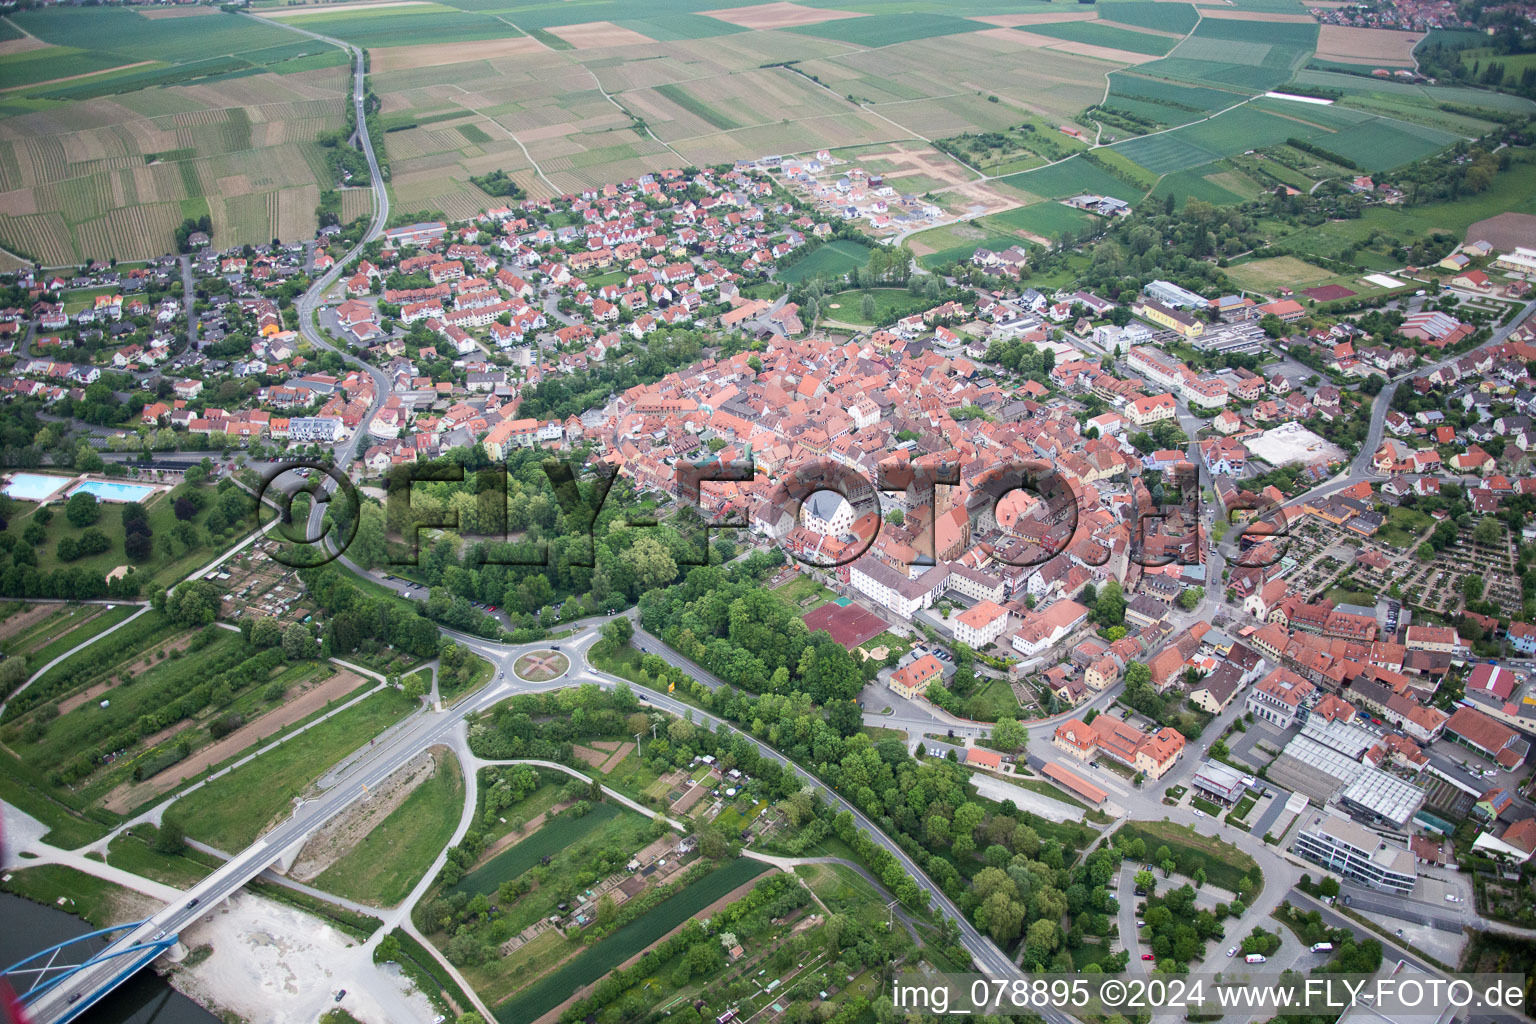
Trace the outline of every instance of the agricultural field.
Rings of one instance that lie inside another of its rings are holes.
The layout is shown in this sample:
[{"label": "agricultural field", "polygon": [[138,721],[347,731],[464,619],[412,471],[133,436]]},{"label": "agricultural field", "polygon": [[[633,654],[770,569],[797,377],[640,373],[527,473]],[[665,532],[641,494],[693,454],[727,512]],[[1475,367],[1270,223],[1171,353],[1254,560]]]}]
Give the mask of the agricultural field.
[{"label": "agricultural field", "polygon": [[[0,93],[0,246],[51,266],[76,264],[86,259],[140,259],[162,255],[173,248],[173,230],[187,216],[211,215],[216,243],[226,245],[312,235],[320,187],[331,183],[318,137],[341,126],[346,74],[341,51],[257,20],[218,13],[173,19],[153,18],[124,8],[52,9],[18,12],[17,24],[53,46],[0,57],[5,72],[16,62],[19,85]],[[58,49],[58,61],[38,62]]]},{"label": "agricultural field", "polygon": [[1029,31],[1033,33],[1102,47],[1127,51],[1137,54],[1165,55],[1178,43],[1178,38],[1152,34],[1132,28],[1120,28],[1099,22],[1087,21],[1075,21],[1056,24],[1031,25]]},{"label": "agricultural field", "polygon": [[824,244],[806,256],[780,270],[776,276],[778,280],[793,283],[823,274],[829,277],[840,277],[866,265],[871,251],[868,247],[852,241],[838,240]]},{"label": "agricultural field", "polygon": [[366,8],[342,11],[310,12],[302,8],[270,10],[264,16],[314,32],[370,48],[429,45],[441,43],[470,42],[520,36],[521,32],[506,22],[493,16],[468,12],[433,3],[414,3],[394,10],[387,8]]},{"label": "agricultural field", "polygon": [[1068,232],[1077,232],[1089,225],[1098,221],[1096,217],[1083,211],[1055,202],[1045,202],[1022,207],[989,216],[985,220],[985,227],[1009,230],[1031,240],[1047,239],[1054,240]]},{"label": "agricultural field", "polygon": [[1001,184],[1034,196],[1054,199],[1085,193],[1108,195],[1133,203],[1143,198],[1145,192],[1079,156],[1066,161],[1038,169],[1007,176],[999,180]]},{"label": "agricultural field", "polygon": [[[515,879],[541,862],[545,857],[551,857],[599,832],[622,815],[617,805],[602,803],[580,817],[562,817],[547,821],[544,826],[463,877],[455,888],[460,891],[491,895],[504,882]],[[631,825],[639,820],[638,816],[628,815]]]},{"label": "agricultural field", "polygon": [[[323,677],[334,677],[333,695],[356,688],[357,676],[311,662],[285,664],[280,650],[259,651],[245,643],[237,632],[215,629],[199,631],[180,628],[158,611],[146,611],[50,670],[9,705],[3,730],[8,749],[18,760],[18,773],[47,783],[41,794],[84,809],[100,807],[113,814],[126,813],[168,791],[195,772],[233,756],[252,742],[321,708],[312,701],[284,699]],[[106,632],[109,623],[136,608],[110,610],[84,620],[69,635],[71,645]]]}]

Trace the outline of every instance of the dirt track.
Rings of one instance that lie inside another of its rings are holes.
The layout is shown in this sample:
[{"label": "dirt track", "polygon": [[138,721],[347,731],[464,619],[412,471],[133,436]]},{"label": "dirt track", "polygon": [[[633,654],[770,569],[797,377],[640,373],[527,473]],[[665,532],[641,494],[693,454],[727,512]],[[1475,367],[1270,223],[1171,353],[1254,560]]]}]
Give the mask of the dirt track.
[{"label": "dirt track", "polygon": [[249,723],[150,779],[135,785],[121,785],[108,794],[103,806],[115,813],[123,813],[199,774],[208,768],[232,756],[251,744],[309,716],[330,702],[350,692],[364,681],[362,677],[348,670],[341,670],[334,676],[289,699],[271,712]]}]

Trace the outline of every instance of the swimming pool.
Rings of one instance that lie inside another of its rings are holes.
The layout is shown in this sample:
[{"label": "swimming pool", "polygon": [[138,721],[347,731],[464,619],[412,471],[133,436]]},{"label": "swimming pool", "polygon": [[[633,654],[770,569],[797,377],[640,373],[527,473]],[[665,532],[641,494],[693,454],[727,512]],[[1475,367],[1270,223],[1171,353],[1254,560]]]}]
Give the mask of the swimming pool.
[{"label": "swimming pool", "polygon": [[153,493],[155,489],[153,486],[91,480],[74,489],[71,494],[82,492],[91,493],[101,501],[116,502],[128,502],[141,501]]},{"label": "swimming pool", "polygon": [[69,482],[72,478],[52,475],[31,473],[15,473],[4,489],[4,493],[11,498],[37,502],[50,498]]}]

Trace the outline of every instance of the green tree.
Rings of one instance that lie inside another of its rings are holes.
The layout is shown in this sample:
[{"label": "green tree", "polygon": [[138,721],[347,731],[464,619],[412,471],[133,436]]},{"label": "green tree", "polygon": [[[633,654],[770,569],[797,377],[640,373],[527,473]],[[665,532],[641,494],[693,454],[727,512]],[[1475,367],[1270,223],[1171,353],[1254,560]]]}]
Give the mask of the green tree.
[{"label": "green tree", "polygon": [[414,704],[419,702],[426,692],[426,684],[420,672],[417,672],[408,677],[403,684],[402,691],[407,700]]},{"label": "green tree", "polygon": [[1004,750],[1016,750],[1021,747],[1027,742],[1028,734],[1026,729],[1010,716],[1004,716],[997,721],[992,730],[991,738],[995,745]]},{"label": "green tree", "polygon": [[10,656],[0,662],[0,694],[9,694],[13,689],[21,684],[28,676],[26,658],[19,656]]},{"label": "green tree", "polygon": [[630,548],[627,559],[642,592],[670,583],[677,577],[677,565],[670,551],[655,537],[648,534],[639,538]]},{"label": "green tree", "polygon": [[1126,604],[1120,584],[1112,578],[1100,588],[1097,595],[1094,610],[1094,620],[1102,626],[1110,627],[1123,625]]},{"label": "green tree", "polygon": [[300,623],[291,623],[284,629],[282,637],[282,649],[285,657],[290,660],[300,660],[316,657],[316,647],[308,630]]},{"label": "green tree", "polygon": [[185,846],[185,833],[181,826],[176,822],[167,818],[163,820],[151,844],[151,848],[158,853],[166,855],[175,855],[181,853]]},{"label": "green tree", "polygon": [[100,516],[100,508],[97,498],[89,492],[78,491],[68,499],[65,509],[65,516],[69,523],[78,528],[84,528],[97,522]]}]

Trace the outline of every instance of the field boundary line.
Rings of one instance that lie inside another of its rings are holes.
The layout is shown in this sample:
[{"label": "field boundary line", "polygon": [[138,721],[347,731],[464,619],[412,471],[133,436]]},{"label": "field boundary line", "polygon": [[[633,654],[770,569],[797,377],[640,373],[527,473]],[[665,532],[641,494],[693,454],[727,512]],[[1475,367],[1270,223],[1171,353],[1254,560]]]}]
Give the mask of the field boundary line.
[{"label": "field boundary line", "polygon": [[[502,125],[493,118],[488,118],[504,130],[519,147],[538,177],[558,195],[566,194],[544,172],[514,131]],[[473,106],[465,108],[482,117],[486,116]],[[468,91],[458,84],[454,85],[463,95],[469,95]]]}]

